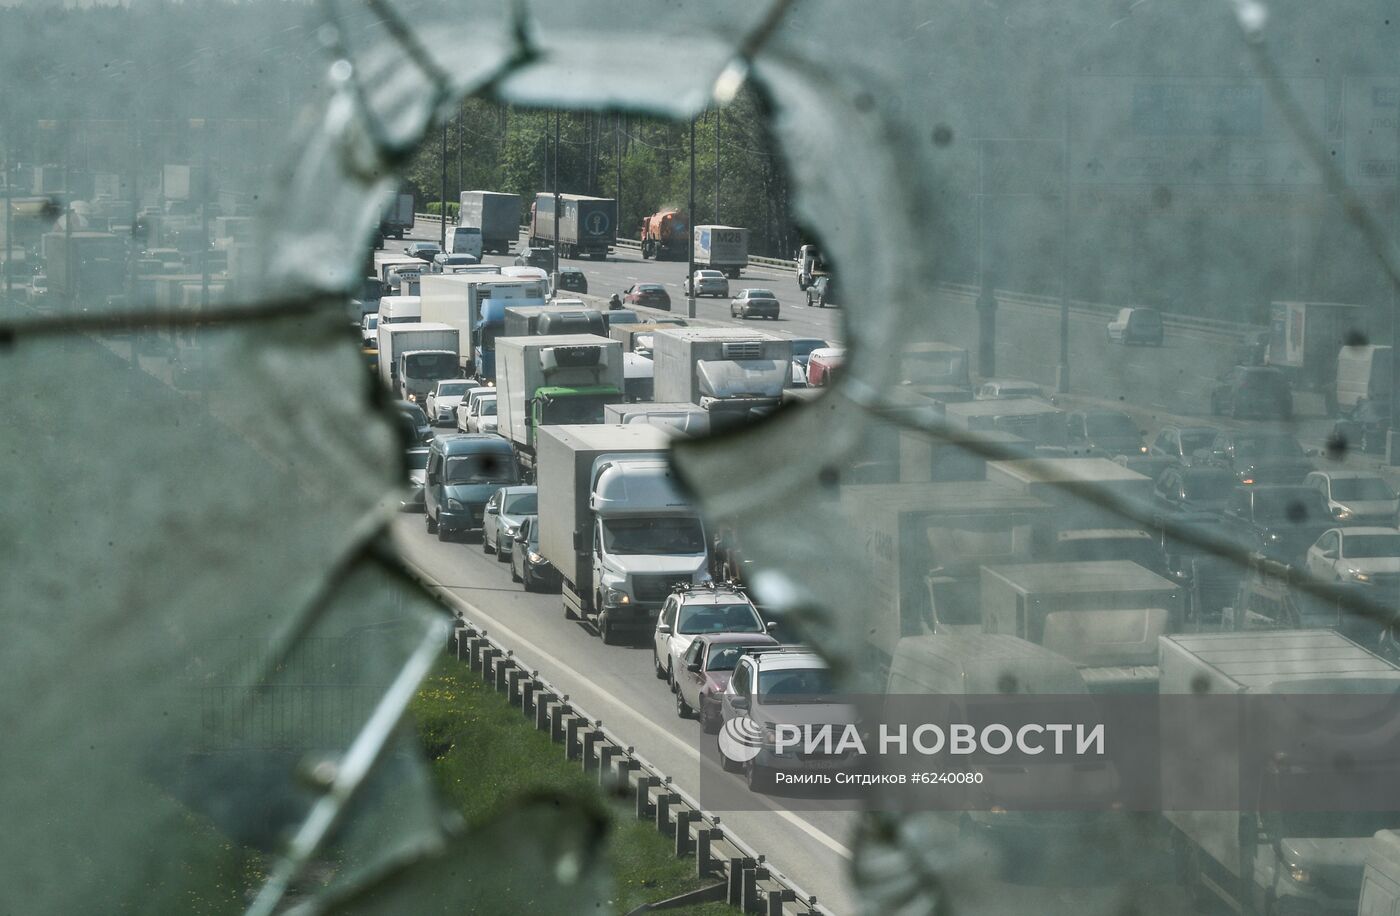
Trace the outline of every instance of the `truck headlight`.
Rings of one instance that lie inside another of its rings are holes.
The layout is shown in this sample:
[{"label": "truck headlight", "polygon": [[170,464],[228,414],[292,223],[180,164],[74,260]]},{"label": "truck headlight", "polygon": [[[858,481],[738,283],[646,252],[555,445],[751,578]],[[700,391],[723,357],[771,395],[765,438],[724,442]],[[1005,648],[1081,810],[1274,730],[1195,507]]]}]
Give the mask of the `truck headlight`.
[{"label": "truck headlight", "polygon": [[616,588],[608,587],[605,594],[605,598],[608,603],[615,605],[627,605],[631,603],[630,596],[625,592]]},{"label": "truck headlight", "polygon": [[1289,866],[1289,875],[1290,879],[1299,884],[1306,884],[1311,882],[1311,876],[1308,870],[1300,866]]}]

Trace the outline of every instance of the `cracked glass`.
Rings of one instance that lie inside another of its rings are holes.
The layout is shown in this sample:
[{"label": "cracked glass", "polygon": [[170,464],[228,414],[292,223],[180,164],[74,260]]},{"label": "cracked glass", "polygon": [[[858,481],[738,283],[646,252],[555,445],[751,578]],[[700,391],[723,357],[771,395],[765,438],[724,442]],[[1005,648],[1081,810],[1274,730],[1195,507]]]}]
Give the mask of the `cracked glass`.
[{"label": "cracked glass", "polygon": [[[467,828],[450,818],[404,709],[447,639],[451,617],[423,582],[475,603],[549,677],[568,681],[636,738],[637,751],[693,786],[708,732],[675,729],[638,649],[608,655],[560,622],[555,597],[498,605],[500,585],[424,534],[422,508],[401,505],[404,440],[420,423],[364,364],[374,356],[345,325],[365,312],[365,277],[398,253],[367,254],[404,179],[443,149],[413,208],[450,203],[448,146],[464,193],[464,132],[501,144],[488,177],[523,193],[575,190],[620,197],[610,258],[639,277],[585,262],[593,307],[636,282],[666,281],[673,315],[752,328],[745,312],[686,300],[681,264],[646,263],[634,218],[677,206],[697,126],[714,144],[714,201],[687,200],[696,224],[747,219],[751,261],[727,286],[777,289],[781,335],[805,341],[791,376],[733,423],[724,392],[690,396],[716,436],[676,441],[669,458],[705,519],[714,576],[740,578],[783,638],[811,646],[850,694],[947,693],[927,673],[934,657],[983,664],[987,693],[1026,693],[1032,655],[1090,694],[1211,692],[1206,674],[1248,691],[1206,648],[1233,637],[1279,678],[1334,651],[1394,668],[1397,557],[1373,557],[1348,529],[1397,525],[1391,432],[1400,98],[1391,10],[1377,3],[1085,3],[673,4],[639,13],[630,4],[261,3],[0,6],[0,138],[6,206],[0,356],[7,368],[10,493],[0,514],[7,549],[6,738],[0,760],[6,898],[12,909],[73,913],[105,900],[114,909],[405,912],[483,901],[563,913],[613,902],[597,810],[549,796],[526,798]],[[1213,892],[1265,912],[1356,909],[1400,864],[1360,828],[1263,812],[1219,825],[1155,812],[923,811],[895,796],[865,810],[788,810],[781,791],[731,823],[760,852],[835,912],[1181,912]],[[1169,595],[1137,607],[1103,583],[1097,561]],[[1052,611],[1030,583],[1047,565],[1075,585]],[[1209,783],[1230,763],[1207,747],[1182,783]],[[664,328],[646,341],[660,393],[670,368]],[[438,533],[455,497],[428,496],[426,530]],[[463,371],[481,372],[492,346],[459,344]],[[619,601],[635,583],[612,581],[584,600]],[[1275,650],[1268,640],[1322,631],[1316,642]],[[560,181],[559,111],[567,111],[565,184]],[[534,439],[512,442],[529,478]],[[447,239],[429,219],[411,240]]]}]

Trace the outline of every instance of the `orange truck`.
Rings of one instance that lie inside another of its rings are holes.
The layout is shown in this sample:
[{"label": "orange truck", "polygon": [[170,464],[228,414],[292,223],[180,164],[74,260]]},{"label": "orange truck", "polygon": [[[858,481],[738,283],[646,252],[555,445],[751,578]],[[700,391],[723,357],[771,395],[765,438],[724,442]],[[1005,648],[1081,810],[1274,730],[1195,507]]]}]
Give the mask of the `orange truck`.
[{"label": "orange truck", "polygon": [[687,215],[675,208],[667,208],[647,217],[642,222],[641,231],[642,255],[644,259],[653,258],[660,260],[677,260],[686,259],[688,255],[688,235],[690,224]]}]

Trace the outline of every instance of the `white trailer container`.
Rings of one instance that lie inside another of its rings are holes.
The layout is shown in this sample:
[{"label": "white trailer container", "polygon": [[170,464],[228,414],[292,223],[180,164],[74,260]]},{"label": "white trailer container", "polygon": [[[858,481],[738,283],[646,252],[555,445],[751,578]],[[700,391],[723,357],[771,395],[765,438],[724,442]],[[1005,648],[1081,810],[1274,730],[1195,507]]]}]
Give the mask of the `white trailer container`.
[{"label": "white trailer container", "polygon": [[695,240],[694,247],[695,267],[722,271],[731,279],[739,279],[742,269],[748,266],[748,242],[749,230],[745,228],[715,225],[702,225],[694,227]]},{"label": "white trailer container", "polygon": [[419,322],[423,321],[421,297],[417,296],[392,295],[380,297],[378,310],[380,324],[389,324]]},{"label": "white trailer container", "polygon": [[463,373],[489,382],[495,378],[495,339],[503,332],[506,307],[514,305],[531,306],[544,304],[545,287],[542,281],[511,278],[489,273],[466,273],[462,274],[424,274],[420,282],[423,320],[447,323],[459,329],[463,343],[460,361]]},{"label": "white trailer container", "polygon": [[791,340],[767,333],[740,328],[685,328],[659,328],[653,333],[654,397],[657,401],[685,401],[699,405],[710,413],[714,428],[727,428],[748,421],[776,408],[781,402],[783,391],[790,379]]},{"label": "white trailer container", "polygon": [[622,402],[624,385],[621,347],[618,342],[593,335],[558,335],[499,338],[497,353],[501,366],[497,376],[499,432],[514,444],[520,464],[528,470],[534,467],[537,430],[545,425],[602,423],[604,405]]},{"label": "white trailer container", "polygon": [[458,376],[459,334],[457,329],[446,324],[418,322],[384,324],[378,326],[378,360],[381,378],[396,396],[421,403],[438,380]]},{"label": "white trailer container", "polygon": [[1152,691],[1158,682],[1157,640],[1182,620],[1182,591],[1178,585],[1132,562],[1120,560],[985,566],[981,569],[981,614],[984,633],[1009,633],[1056,651],[1077,664],[1091,689],[1103,692]]},{"label": "white trailer container", "polygon": [[[1335,813],[1241,810],[1250,804],[1246,799],[1234,810],[1165,810],[1164,815],[1176,831],[1173,844],[1182,872],[1197,890],[1214,893],[1233,908],[1251,912],[1296,913],[1356,913],[1366,859],[1376,832],[1395,823],[1386,812]],[[1160,638],[1161,695],[1262,696],[1372,694],[1392,698],[1400,688],[1400,669],[1330,629],[1269,632],[1179,634]],[[1242,786],[1256,782],[1261,774],[1245,772],[1246,755],[1238,752],[1243,722],[1221,723],[1227,735],[1215,728],[1195,727],[1188,710],[1177,715],[1164,732],[1162,746],[1164,804],[1193,785]],[[1291,785],[1307,784],[1307,761],[1290,760],[1288,778]],[[1354,722],[1341,726],[1354,733]]]},{"label": "white trailer container", "polygon": [[458,226],[480,229],[482,248],[486,251],[504,254],[509,252],[511,245],[516,242],[520,234],[521,204],[519,195],[481,190],[461,192],[459,200]]},{"label": "white trailer container", "polygon": [[662,431],[645,424],[550,425],[539,430],[538,494],[540,553],[562,574],[564,615],[594,621],[604,642],[613,642],[620,630],[653,628],[660,607],[676,582],[701,582],[708,579],[706,540],[702,523],[682,493],[665,457],[669,439]]}]

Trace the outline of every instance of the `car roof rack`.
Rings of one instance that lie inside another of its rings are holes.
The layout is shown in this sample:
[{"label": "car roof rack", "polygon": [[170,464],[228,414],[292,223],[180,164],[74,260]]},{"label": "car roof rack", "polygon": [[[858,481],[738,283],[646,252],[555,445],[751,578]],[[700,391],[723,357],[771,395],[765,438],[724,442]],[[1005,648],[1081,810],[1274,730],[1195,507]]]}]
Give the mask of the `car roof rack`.
[{"label": "car roof rack", "polygon": [[775,654],[817,654],[814,649],[800,644],[784,644],[776,646],[767,646],[753,647],[746,650],[746,654],[752,656]]}]

